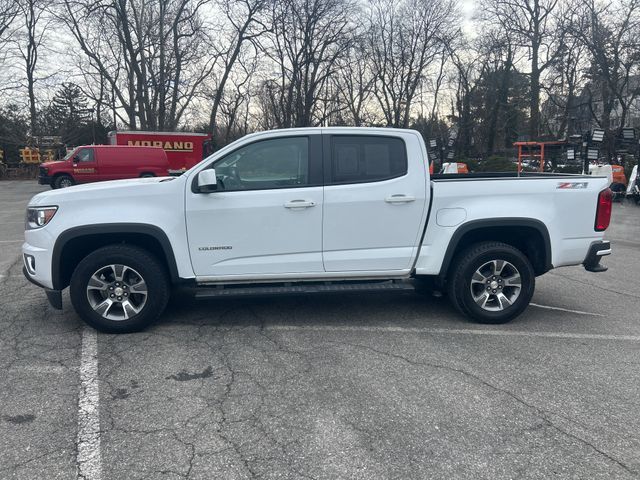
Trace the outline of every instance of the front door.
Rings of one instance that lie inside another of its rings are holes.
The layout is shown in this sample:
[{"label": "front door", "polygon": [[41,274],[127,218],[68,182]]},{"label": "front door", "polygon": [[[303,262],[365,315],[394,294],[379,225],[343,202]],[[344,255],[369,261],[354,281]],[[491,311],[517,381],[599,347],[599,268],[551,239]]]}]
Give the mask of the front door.
[{"label": "front door", "polygon": [[73,168],[73,176],[76,183],[96,182],[103,179],[100,174],[94,148],[88,147],[83,147],[76,152],[71,159]]},{"label": "front door", "polygon": [[326,179],[323,228],[323,251],[324,267],[327,272],[350,271],[372,272],[377,271],[409,271],[417,250],[424,221],[427,192],[425,167],[423,162],[424,154],[417,139],[412,135],[407,135],[408,145],[402,137],[375,135],[326,135],[324,145]]},{"label": "front door", "polygon": [[193,268],[197,277],[223,277],[248,275],[253,277],[322,272],[322,218],[323,204],[321,134],[301,135],[258,140],[240,147],[209,165],[215,169],[219,187],[214,193],[195,193],[187,186],[186,213],[188,240]]}]

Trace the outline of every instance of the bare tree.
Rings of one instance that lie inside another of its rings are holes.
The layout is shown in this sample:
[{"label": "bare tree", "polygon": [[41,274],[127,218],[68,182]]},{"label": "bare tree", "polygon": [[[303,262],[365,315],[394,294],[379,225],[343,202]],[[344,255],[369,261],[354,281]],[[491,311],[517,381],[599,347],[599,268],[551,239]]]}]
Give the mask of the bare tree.
[{"label": "bare tree", "polygon": [[317,117],[320,94],[326,90],[326,84],[338,68],[338,62],[348,49],[352,41],[355,28],[352,20],[357,11],[355,3],[350,0],[280,0],[273,5],[273,33],[266,51],[277,70],[262,89],[263,105],[272,117],[277,127],[308,126],[317,124],[321,121]]},{"label": "bare tree", "polygon": [[[214,68],[216,59],[208,53],[202,10],[209,0],[142,0],[134,3],[124,0],[64,0],[59,18],[74,37],[87,60],[87,65],[110,90],[114,110],[119,118],[131,128],[172,130],[176,128],[185,112]],[[115,104],[124,110],[125,116],[121,115]]]},{"label": "bare tree", "polygon": [[15,39],[17,49],[20,58],[23,63],[27,90],[31,133],[34,136],[38,135],[37,103],[36,94],[36,71],[47,28],[48,20],[46,16],[47,3],[43,0],[20,0],[17,4],[19,10],[19,14],[23,22],[19,33]]},{"label": "bare tree", "polygon": [[516,51],[517,47],[514,44],[513,39],[508,32],[502,30],[496,31],[495,29],[488,31],[485,37],[481,40],[480,55],[485,55],[491,63],[491,69],[496,75],[498,82],[494,85],[495,91],[495,101],[486,106],[490,114],[486,117],[485,154],[489,156],[493,155],[496,147],[496,142],[499,129],[498,124],[501,112],[508,106],[512,77],[514,70]]},{"label": "bare tree", "polygon": [[228,79],[227,84],[219,103],[216,126],[221,127],[216,129],[218,136],[215,140],[217,145],[225,145],[249,132],[250,108],[253,94],[251,82],[258,68],[258,58],[252,54],[249,58],[240,57],[237,61],[237,67]]},{"label": "bare tree", "polygon": [[13,22],[17,16],[19,11],[19,5],[13,0],[0,0],[0,46],[5,39],[9,29]]},{"label": "bare tree", "polygon": [[529,135],[533,140],[540,135],[540,100],[542,75],[553,63],[561,51],[563,42],[562,29],[558,28],[558,0],[485,0],[482,5],[483,16],[490,25],[497,20],[505,31],[509,32],[521,47],[527,50],[529,58],[530,95],[529,104],[530,115],[529,124]]},{"label": "bare tree", "polygon": [[572,33],[580,39],[590,53],[591,64],[588,74],[591,80],[587,88],[591,91],[591,98],[599,100],[599,113],[592,107],[594,117],[599,126],[607,131],[613,129],[612,118],[616,105],[619,106],[618,119],[618,127],[627,125],[630,106],[640,94],[640,86],[636,78],[640,73],[640,0],[621,0],[614,3],[601,3],[594,0],[588,0],[577,4],[578,19]]},{"label": "bare tree", "polygon": [[406,0],[399,2],[392,0],[374,0],[371,5],[371,29],[369,35],[369,43],[373,71],[376,79],[375,94],[388,126],[408,127],[412,103],[420,86],[431,67],[444,52],[443,47],[460,31],[456,24],[455,5],[452,0]]},{"label": "bare tree", "polygon": [[563,8],[560,28],[564,30],[563,36],[565,40],[554,62],[550,66],[547,84],[542,86],[546,93],[547,101],[542,113],[542,120],[549,132],[557,138],[565,138],[573,133],[582,133],[575,131],[577,110],[579,106],[579,88],[584,85],[584,78],[583,71],[588,61],[588,52],[582,40],[572,33],[576,26],[576,19],[570,10]]},{"label": "bare tree", "polygon": [[[15,31],[16,19],[20,11],[19,6],[14,0],[0,0],[0,72],[7,74],[7,69],[14,63],[7,60],[11,57],[10,42]],[[14,85],[9,82],[0,80],[0,92],[11,90]]]},{"label": "bare tree", "polygon": [[[456,69],[457,75],[455,80],[456,86],[456,93],[455,104],[457,112],[457,123],[458,153],[464,158],[469,158],[471,155],[471,144],[473,136],[473,128],[472,101],[483,77],[489,62],[488,57],[479,51],[472,52],[471,56],[467,58],[462,58],[458,52],[453,51],[451,54],[452,63]],[[472,47],[469,44],[464,50],[465,56],[468,55]]]},{"label": "bare tree", "polygon": [[[243,53],[249,47],[255,49],[259,38],[271,29],[264,16],[269,5],[268,0],[221,0],[220,4],[221,10],[225,12],[228,33],[223,43],[223,48],[218,50],[216,54],[220,61],[221,74],[215,83],[209,120],[209,129],[216,136],[218,113],[225,99],[225,89],[236,64]],[[245,76],[245,80],[240,83],[244,86],[251,79]],[[219,38],[214,38],[214,44],[220,45]],[[241,65],[241,70],[245,69],[246,65]],[[227,136],[230,131],[227,127]],[[238,94],[236,83],[236,93]]]},{"label": "bare tree", "polygon": [[365,44],[359,38],[345,53],[338,63],[338,70],[335,76],[334,86],[337,93],[336,101],[348,115],[348,123],[357,127],[371,122],[373,116],[367,113],[367,107],[373,95],[373,88],[375,80],[368,58],[368,51]]}]

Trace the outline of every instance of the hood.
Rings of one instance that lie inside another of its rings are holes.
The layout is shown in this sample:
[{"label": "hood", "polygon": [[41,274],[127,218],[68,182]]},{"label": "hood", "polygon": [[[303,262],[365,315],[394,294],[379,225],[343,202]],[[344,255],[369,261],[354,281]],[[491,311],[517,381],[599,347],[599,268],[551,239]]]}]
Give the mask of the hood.
[{"label": "hood", "polygon": [[107,199],[114,196],[123,197],[129,196],[136,197],[140,197],[143,189],[148,189],[148,194],[153,194],[156,189],[161,188],[170,184],[181,183],[180,177],[151,177],[90,183],[61,189],[42,192],[34,196],[29,203],[29,206],[48,205],[58,205],[69,202],[76,202],[89,201],[103,198]]},{"label": "hood", "polygon": [[68,161],[63,160],[60,160],[56,161],[44,162],[40,164],[41,167],[45,167],[45,168],[58,166],[67,164]]}]

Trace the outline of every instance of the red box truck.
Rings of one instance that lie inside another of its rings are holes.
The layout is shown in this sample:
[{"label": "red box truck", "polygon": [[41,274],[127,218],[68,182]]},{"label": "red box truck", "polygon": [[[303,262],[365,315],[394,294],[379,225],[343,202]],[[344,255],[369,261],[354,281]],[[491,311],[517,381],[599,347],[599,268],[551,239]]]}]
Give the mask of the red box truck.
[{"label": "red box truck", "polygon": [[161,132],[139,131],[113,131],[108,134],[110,145],[160,147],[166,152],[169,163],[170,174],[179,174],[195,165],[210,154],[211,134],[180,132]]}]

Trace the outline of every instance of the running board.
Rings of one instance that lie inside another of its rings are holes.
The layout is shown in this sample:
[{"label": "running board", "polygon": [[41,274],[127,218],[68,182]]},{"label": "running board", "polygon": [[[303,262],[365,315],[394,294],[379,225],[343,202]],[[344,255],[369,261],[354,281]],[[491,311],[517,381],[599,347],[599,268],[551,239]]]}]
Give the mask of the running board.
[{"label": "running board", "polygon": [[414,285],[407,281],[403,281],[389,280],[391,281],[371,282],[334,282],[327,282],[320,284],[315,283],[307,284],[303,283],[291,284],[270,284],[254,285],[232,286],[198,287],[195,294],[195,298],[234,297],[269,295],[310,294],[335,293],[395,291],[411,291],[415,290]]}]

